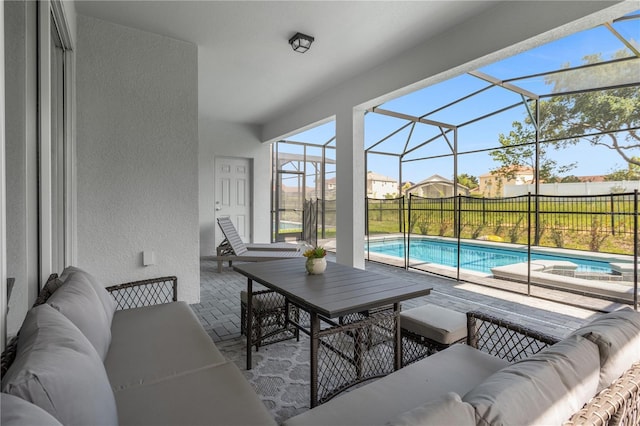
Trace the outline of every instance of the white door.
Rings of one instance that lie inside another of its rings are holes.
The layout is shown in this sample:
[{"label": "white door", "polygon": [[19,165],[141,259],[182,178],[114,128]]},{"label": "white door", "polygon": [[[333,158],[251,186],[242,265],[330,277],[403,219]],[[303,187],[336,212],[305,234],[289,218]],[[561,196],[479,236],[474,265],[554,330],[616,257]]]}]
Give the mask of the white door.
[{"label": "white door", "polygon": [[[240,236],[244,242],[251,242],[251,182],[252,180],[251,159],[241,158],[215,157],[215,218],[224,217],[230,217]],[[224,238],[216,221],[215,228],[215,245],[218,246]]]}]

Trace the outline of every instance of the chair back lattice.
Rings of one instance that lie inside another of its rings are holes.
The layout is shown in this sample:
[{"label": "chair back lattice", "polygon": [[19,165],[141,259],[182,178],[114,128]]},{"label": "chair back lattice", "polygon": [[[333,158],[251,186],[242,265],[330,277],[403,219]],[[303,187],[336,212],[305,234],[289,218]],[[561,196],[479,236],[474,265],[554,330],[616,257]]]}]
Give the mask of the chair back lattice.
[{"label": "chair back lattice", "polygon": [[228,245],[231,249],[235,255],[239,256],[243,254],[248,251],[246,244],[242,240],[230,218],[228,217],[221,217],[216,220],[223,234]]},{"label": "chair back lattice", "polygon": [[117,304],[116,310],[120,310],[173,302],[177,300],[177,278],[174,276],[169,276],[140,281],[109,287],[107,289],[115,300]]},{"label": "chair back lattice", "polygon": [[560,341],[556,338],[539,332],[501,319],[484,313],[474,312],[467,312],[468,328],[467,342],[470,346],[511,362],[524,359]]}]

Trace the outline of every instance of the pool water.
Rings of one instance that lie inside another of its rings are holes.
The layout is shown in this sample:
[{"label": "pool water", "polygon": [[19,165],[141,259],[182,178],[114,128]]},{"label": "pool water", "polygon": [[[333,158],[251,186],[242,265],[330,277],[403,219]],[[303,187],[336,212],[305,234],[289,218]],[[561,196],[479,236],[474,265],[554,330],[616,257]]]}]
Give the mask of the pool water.
[{"label": "pool water", "polygon": [[[461,243],[460,268],[490,274],[492,268],[527,261],[527,252],[518,251],[505,248],[490,247]],[[457,243],[451,242],[421,239],[410,241],[410,262],[419,262],[432,263],[457,268]],[[532,253],[531,260],[560,260],[574,262],[578,267],[576,272],[589,272],[612,273],[608,262],[556,255]],[[372,252],[402,258],[404,257],[404,243],[402,239],[377,242],[371,242],[368,249]]]}]

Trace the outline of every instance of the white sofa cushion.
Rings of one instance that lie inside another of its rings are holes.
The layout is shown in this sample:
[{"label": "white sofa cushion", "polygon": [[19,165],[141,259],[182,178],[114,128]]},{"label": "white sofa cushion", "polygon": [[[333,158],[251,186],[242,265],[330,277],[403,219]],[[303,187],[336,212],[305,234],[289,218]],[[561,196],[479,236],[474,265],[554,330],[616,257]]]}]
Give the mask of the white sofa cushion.
[{"label": "white sofa cushion", "polygon": [[395,419],[388,423],[389,426],[414,426],[437,425],[476,426],[474,408],[468,403],[462,401],[460,396],[452,391],[400,415]]},{"label": "white sofa cushion", "polygon": [[152,380],[122,390],[116,393],[119,416],[119,426],[139,426],[143,425],[154,426],[197,425],[254,426],[275,426],[276,422],[237,366],[230,361],[179,375],[158,380]]},{"label": "white sofa cushion", "polygon": [[104,363],[112,388],[115,392],[144,383],[181,374],[188,371],[226,362],[226,360],[212,341],[189,306],[183,301],[116,311],[112,324],[112,339],[110,348]]},{"label": "white sofa cushion", "polygon": [[423,336],[440,343],[448,345],[464,339],[467,335],[467,319],[466,314],[431,304],[425,304],[425,305],[400,312],[400,319],[401,327],[413,333]]},{"label": "white sofa cushion", "polygon": [[581,336],[571,336],[531,357],[504,368],[491,376],[464,396],[463,400],[475,407],[478,425],[524,425],[533,424],[542,425],[561,424],[577,411],[596,394],[599,375],[599,356],[597,346]]},{"label": "white sofa cushion", "polygon": [[0,393],[0,423],[4,426],[63,426],[53,416],[39,407],[27,401],[10,394]]},{"label": "white sofa cushion", "polygon": [[111,322],[107,317],[100,301],[93,287],[85,280],[75,276],[72,276],[64,281],[63,285],[52,294],[47,303],[63,314],[66,317],[82,332],[95,348],[103,361],[106,357],[111,340]]},{"label": "white sofa cushion", "polygon": [[2,380],[2,391],[19,397],[35,404],[51,414],[61,423],[69,426],[76,425],[115,425],[118,421],[115,399],[102,362],[95,349],[78,328],[63,315],[47,304],[44,304],[29,310],[19,334],[16,358]]},{"label": "white sofa cushion", "polygon": [[91,274],[77,267],[69,266],[63,272],[60,276],[59,279],[64,282],[71,277],[75,277],[84,280],[93,287],[100,300],[105,313],[110,324],[117,306],[115,300],[100,282]]},{"label": "white sofa cushion", "polygon": [[607,387],[627,370],[632,364],[640,359],[640,314],[629,308],[621,309],[601,316],[571,334],[583,336],[592,341],[598,346],[601,366],[598,391]]}]

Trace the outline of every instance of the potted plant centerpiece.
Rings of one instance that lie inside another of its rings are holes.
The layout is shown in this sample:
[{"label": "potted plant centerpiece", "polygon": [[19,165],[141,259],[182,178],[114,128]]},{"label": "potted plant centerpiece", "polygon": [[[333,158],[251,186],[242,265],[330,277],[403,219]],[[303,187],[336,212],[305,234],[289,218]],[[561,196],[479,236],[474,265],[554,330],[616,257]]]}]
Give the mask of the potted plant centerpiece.
[{"label": "potted plant centerpiece", "polygon": [[325,271],[326,267],[326,250],[322,247],[317,246],[306,250],[303,254],[307,259],[305,265],[307,272],[312,275],[317,274],[321,274]]}]

